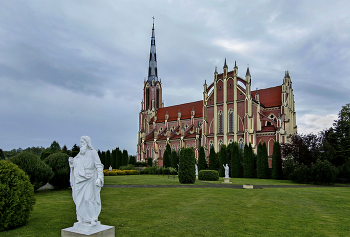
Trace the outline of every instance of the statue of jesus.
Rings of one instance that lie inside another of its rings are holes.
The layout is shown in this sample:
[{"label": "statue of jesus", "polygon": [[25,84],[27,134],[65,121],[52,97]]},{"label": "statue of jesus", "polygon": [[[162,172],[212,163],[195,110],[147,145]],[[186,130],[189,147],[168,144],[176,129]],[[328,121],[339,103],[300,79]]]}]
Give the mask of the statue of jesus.
[{"label": "statue of jesus", "polygon": [[73,200],[76,206],[76,211],[78,223],[73,224],[75,225],[96,226],[98,222],[98,217],[101,211],[101,205],[100,190],[104,183],[103,166],[96,151],[91,144],[91,139],[87,136],[82,136],[80,140],[81,144],[80,151],[76,157],[69,157],[70,175],[70,184],[71,184]]}]

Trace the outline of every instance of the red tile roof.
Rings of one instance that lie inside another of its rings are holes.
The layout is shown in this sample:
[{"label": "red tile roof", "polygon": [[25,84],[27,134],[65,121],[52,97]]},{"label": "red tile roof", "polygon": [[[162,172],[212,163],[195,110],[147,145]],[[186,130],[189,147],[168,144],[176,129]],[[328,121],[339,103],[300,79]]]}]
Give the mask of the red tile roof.
[{"label": "red tile roof", "polygon": [[[165,116],[167,112],[169,116],[168,121],[176,121],[178,117],[178,113],[180,109],[181,115],[181,119],[187,119],[191,118],[191,112],[194,107],[195,113],[195,118],[202,117],[203,100],[199,101],[188,103],[171,106],[162,108],[159,108],[156,114],[157,118],[157,123],[160,122],[164,122],[165,120]],[[151,122],[153,122],[153,119],[151,119]]]},{"label": "red tile roof", "polygon": [[[282,104],[281,96],[282,94],[282,86],[276,86],[278,87],[273,87],[264,89],[260,89],[258,90],[259,96],[259,100],[264,107],[272,107],[281,106]],[[257,91],[252,91],[251,94],[254,99]]]}]

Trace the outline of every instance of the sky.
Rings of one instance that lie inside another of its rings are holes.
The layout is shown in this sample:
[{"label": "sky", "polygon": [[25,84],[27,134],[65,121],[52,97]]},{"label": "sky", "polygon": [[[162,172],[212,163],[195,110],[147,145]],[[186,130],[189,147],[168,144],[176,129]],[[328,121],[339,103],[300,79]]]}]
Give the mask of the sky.
[{"label": "sky", "polygon": [[76,0],[20,0],[12,1],[0,0],[0,149],[7,150],[37,146],[49,147],[53,140],[70,148],[79,142],[82,135],[90,135],[94,148],[100,150],[127,149],[130,155],[136,154],[138,123],[143,91],[143,82],[147,76],[152,24],[154,16],[158,71],[158,77],[162,80],[163,99],[166,106],[201,100],[203,95],[203,86],[205,79],[209,85],[213,82],[215,66],[221,74],[225,58],[230,71],[237,61],[238,75],[244,79],[248,64],[252,78],[252,89],[273,87],[282,84],[285,71],[289,71],[293,85],[298,130],[300,134],[316,133],[331,127],[341,107],[350,102],[350,1],[267,1],[237,1],[233,0],[223,1],[168,1]]}]

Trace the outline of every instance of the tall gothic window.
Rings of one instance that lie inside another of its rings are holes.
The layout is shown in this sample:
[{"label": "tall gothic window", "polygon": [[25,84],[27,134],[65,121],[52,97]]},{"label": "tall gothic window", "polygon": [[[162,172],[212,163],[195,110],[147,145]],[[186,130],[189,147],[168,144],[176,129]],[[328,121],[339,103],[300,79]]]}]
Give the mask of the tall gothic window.
[{"label": "tall gothic window", "polygon": [[209,143],[209,148],[210,150],[213,146],[214,145],[212,139]]},{"label": "tall gothic window", "polygon": [[220,111],[218,117],[218,133],[223,133],[223,116],[222,111]]},{"label": "tall gothic window", "polygon": [[150,92],[149,94],[149,89],[147,86],[146,91],[146,109],[149,109],[149,104],[150,106],[149,102]]},{"label": "tall gothic window", "polygon": [[218,146],[219,144],[219,152],[221,149],[222,144],[223,146],[223,142],[220,138],[219,142]]},{"label": "tall gothic window", "polygon": [[151,76],[151,67],[149,67],[149,72],[148,76]]},{"label": "tall gothic window", "polygon": [[231,109],[229,112],[229,120],[228,118],[229,122],[229,132],[232,133],[233,133],[234,126],[233,121],[233,112]]},{"label": "tall gothic window", "polygon": [[157,88],[156,93],[156,98],[157,96],[156,101],[157,99],[156,103],[156,107],[159,108],[160,108],[160,92],[159,88]]},{"label": "tall gothic window", "polygon": [[242,138],[240,138],[238,144],[239,142],[239,146],[243,151],[244,147],[244,142]]}]

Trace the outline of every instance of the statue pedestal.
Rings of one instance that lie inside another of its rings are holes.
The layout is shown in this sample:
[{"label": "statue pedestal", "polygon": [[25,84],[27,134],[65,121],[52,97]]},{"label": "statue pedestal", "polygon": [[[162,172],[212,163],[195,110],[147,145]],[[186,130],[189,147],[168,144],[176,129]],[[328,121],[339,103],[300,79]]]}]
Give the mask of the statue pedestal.
[{"label": "statue pedestal", "polygon": [[101,225],[99,221],[96,225],[96,226],[87,225],[76,222],[77,223],[74,223],[73,227],[66,228],[61,230],[61,237],[79,237],[83,236],[98,237],[114,237],[115,235],[115,227],[113,226]]},{"label": "statue pedestal", "polygon": [[230,182],[230,178],[228,178],[224,177],[224,182],[221,183],[231,183],[233,182]]}]

